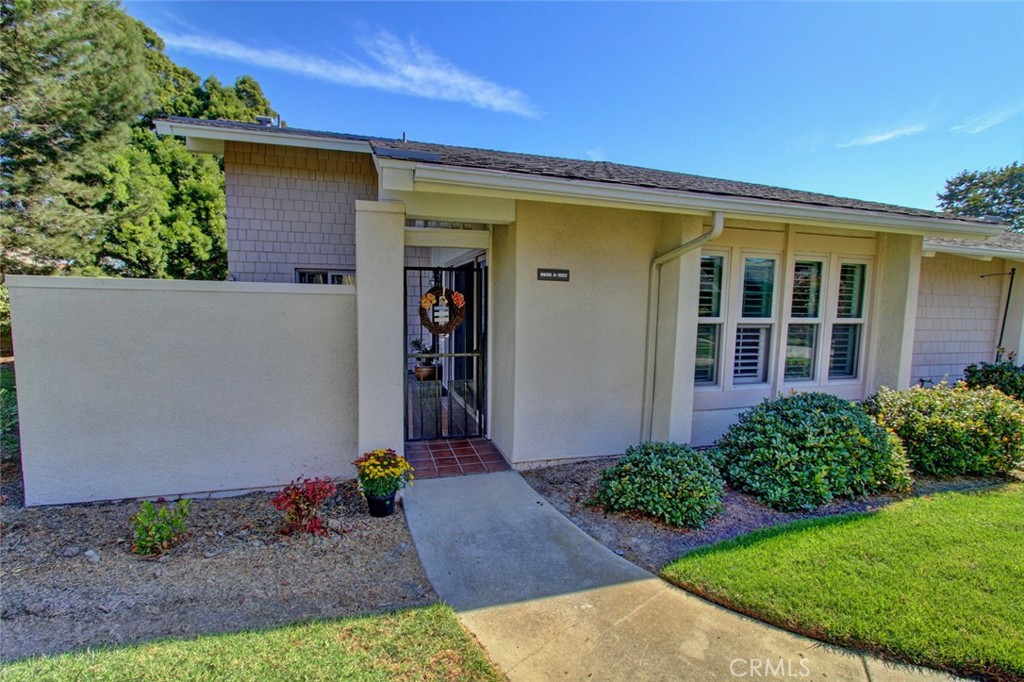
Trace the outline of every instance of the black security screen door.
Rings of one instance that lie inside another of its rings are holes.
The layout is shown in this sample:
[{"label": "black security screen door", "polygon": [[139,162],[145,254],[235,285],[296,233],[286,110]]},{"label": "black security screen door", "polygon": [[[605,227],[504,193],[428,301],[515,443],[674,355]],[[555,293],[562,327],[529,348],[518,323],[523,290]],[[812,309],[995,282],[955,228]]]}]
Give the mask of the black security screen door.
[{"label": "black security screen door", "polygon": [[484,435],[486,427],[485,349],[486,345],[486,267],[473,263],[461,267],[449,268],[405,267],[406,333],[407,348],[406,363],[406,440],[471,437]]}]

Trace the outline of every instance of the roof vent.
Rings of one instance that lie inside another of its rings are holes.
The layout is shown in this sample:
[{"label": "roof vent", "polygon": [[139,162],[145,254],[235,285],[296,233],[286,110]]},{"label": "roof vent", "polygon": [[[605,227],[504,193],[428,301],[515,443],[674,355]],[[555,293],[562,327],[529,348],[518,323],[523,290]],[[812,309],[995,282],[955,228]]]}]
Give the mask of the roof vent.
[{"label": "roof vent", "polygon": [[255,116],[257,124],[263,127],[271,127],[274,121],[273,117],[269,116]]}]

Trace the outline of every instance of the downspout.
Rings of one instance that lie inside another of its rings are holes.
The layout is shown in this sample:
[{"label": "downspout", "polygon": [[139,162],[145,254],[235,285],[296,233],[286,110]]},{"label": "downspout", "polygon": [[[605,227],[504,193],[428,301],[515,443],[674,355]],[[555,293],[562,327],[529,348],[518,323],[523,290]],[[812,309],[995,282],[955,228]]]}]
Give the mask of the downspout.
[{"label": "downspout", "polygon": [[716,210],[713,214],[712,226],[709,231],[653,259],[650,266],[646,339],[644,385],[641,432],[641,441],[650,440],[653,427],[653,412],[656,356],[657,346],[657,326],[659,314],[660,280],[662,266],[699,247],[706,242],[717,238],[722,234],[724,227],[724,213]]}]

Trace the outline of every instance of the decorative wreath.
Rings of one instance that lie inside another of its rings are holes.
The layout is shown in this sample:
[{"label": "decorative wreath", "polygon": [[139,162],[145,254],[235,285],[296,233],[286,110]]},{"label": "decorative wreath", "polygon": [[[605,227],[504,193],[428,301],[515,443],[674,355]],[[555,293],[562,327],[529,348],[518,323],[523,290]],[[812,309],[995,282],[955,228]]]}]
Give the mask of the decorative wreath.
[{"label": "decorative wreath", "polygon": [[[442,287],[434,287],[421,297],[419,311],[421,323],[431,334],[444,336],[451,333],[463,323],[465,318],[465,299],[464,295],[456,291]],[[433,314],[434,308],[440,306],[449,306],[449,317],[448,322],[443,324],[433,321]]]}]

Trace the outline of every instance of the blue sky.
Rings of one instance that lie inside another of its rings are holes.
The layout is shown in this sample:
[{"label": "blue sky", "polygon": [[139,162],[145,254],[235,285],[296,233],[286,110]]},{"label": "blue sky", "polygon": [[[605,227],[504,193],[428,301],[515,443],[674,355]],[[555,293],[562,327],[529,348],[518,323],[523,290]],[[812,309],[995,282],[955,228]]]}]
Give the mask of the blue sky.
[{"label": "blue sky", "polygon": [[433,142],[625,163],[933,209],[946,179],[965,169],[982,169],[1024,160],[1024,3],[803,3],[568,3],[128,2],[125,9],[163,35],[172,59],[204,76],[214,74],[226,83],[243,74],[253,74],[290,126],[423,140]]}]

